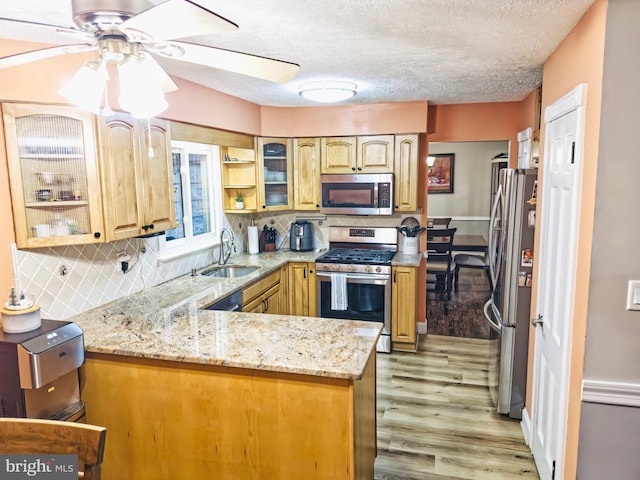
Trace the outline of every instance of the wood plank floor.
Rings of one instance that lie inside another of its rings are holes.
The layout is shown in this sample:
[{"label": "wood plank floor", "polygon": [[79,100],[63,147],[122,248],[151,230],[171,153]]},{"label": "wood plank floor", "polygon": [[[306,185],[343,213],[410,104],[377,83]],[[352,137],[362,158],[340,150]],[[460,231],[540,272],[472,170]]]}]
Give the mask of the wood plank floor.
[{"label": "wood plank floor", "polygon": [[378,354],[377,414],[378,422],[378,455],[375,467],[375,480],[396,480],[511,479],[539,479],[529,448],[524,443],[519,421],[497,414],[489,396],[487,366],[490,353],[490,340],[430,335],[421,336],[418,353],[404,353]]}]

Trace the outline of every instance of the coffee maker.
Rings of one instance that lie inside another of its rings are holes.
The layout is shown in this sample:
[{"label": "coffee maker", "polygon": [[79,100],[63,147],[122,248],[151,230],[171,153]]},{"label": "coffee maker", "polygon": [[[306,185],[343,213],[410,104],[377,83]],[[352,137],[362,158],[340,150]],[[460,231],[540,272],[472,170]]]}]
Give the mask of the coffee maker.
[{"label": "coffee maker", "polygon": [[291,224],[290,235],[290,251],[311,251],[314,249],[313,228],[312,224],[306,221],[298,221]]}]

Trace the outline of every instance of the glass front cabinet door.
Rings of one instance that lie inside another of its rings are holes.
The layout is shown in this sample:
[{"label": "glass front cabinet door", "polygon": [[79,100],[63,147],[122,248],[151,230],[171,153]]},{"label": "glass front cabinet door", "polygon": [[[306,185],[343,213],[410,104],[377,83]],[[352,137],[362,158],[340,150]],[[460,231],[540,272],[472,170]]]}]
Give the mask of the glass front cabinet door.
[{"label": "glass front cabinet door", "polygon": [[260,202],[258,210],[266,211],[269,210],[286,210],[291,208],[292,192],[290,179],[291,177],[291,139],[259,138],[258,141],[259,148],[260,166],[258,170],[260,190]]},{"label": "glass front cabinet door", "polygon": [[31,104],[2,104],[16,239],[18,248],[30,248],[103,242],[100,191],[97,174],[97,154],[92,114],[70,107],[37,105]]}]

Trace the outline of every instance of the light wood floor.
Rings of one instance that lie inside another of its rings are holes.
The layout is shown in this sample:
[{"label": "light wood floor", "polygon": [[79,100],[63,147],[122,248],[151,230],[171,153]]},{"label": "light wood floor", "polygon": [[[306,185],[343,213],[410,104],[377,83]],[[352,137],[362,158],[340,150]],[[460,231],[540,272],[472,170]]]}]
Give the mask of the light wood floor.
[{"label": "light wood floor", "polygon": [[431,335],[423,335],[421,339],[418,353],[406,353],[378,354],[377,410],[378,416],[378,455],[375,468],[375,479],[404,480],[501,479],[539,479],[530,451],[524,442],[519,421],[509,419],[496,412],[489,397],[487,366],[489,351],[489,340]]}]

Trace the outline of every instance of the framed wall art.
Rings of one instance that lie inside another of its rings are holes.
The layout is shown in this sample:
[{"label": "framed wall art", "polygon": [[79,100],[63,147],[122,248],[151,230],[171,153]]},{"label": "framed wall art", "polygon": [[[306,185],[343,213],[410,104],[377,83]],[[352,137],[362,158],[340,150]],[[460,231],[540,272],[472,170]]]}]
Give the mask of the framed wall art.
[{"label": "framed wall art", "polygon": [[454,179],[454,166],[455,154],[451,153],[447,154],[430,154],[428,157],[428,193],[453,193]]}]

